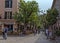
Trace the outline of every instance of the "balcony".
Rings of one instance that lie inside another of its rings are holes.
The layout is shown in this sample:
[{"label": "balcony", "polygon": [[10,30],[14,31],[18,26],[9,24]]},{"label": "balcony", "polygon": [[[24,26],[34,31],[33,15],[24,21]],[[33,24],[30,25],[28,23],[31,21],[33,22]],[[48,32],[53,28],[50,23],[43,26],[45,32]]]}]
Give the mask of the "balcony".
[{"label": "balcony", "polygon": [[16,21],[13,19],[0,19],[0,21],[10,21],[8,22],[12,21]]},{"label": "balcony", "polygon": [[13,19],[4,19],[0,18],[0,22],[6,24],[14,24],[15,20]]}]

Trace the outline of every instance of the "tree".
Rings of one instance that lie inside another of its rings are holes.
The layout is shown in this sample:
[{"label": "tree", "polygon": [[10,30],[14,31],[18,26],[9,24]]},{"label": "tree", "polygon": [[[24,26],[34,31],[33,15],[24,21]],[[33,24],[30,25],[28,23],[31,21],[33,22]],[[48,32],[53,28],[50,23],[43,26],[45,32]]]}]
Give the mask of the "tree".
[{"label": "tree", "polygon": [[21,25],[22,22],[24,24],[24,28],[26,28],[29,23],[29,22],[34,24],[37,23],[38,15],[37,17],[39,9],[38,7],[38,3],[35,1],[31,1],[25,2],[24,0],[20,0],[19,7],[19,11],[18,12],[14,14],[14,19]]},{"label": "tree", "polygon": [[51,26],[51,27],[56,23],[57,19],[59,13],[58,13],[57,9],[53,8],[54,9],[48,9],[46,14],[40,15],[40,21],[41,27],[47,28],[47,27]]},{"label": "tree", "polygon": [[46,28],[45,23],[46,25],[46,14],[42,14],[44,15],[39,15],[39,26],[42,28]]},{"label": "tree", "polygon": [[52,38],[55,39],[55,34],[54,34],[56,30],[54,29],[54,25],[57,21],[57,18],[59,14],[57,10],[58,9],[52,8],[54,9],[49,9],[47,12],[46,19],[48,26],[51,27],[52,31],[52,36],[53,34]]},{"label": "tree", "polygon": [[57,10],[58,9],[53,8],[55,9],[50,9],[47,11],[46,20],[48,24],[48,25],[52,25],[56,23],[58,14],[59,14]]}]

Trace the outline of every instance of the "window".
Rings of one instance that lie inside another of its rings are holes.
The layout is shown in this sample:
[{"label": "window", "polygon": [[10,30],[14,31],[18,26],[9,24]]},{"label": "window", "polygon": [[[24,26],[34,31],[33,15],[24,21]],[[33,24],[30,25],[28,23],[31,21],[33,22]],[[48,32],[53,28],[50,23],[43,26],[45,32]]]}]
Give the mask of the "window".
[{"label": "window", "polygon": [[12,8],[12,0],[5,0],[5,8]]},{"label": "window", "polygon": [[8,12],[10,11],[6,12],[5,13],[4,19],[12,19],[12,12]]},{"label": "window", "polygon": [[5,17],[3,18],[7,19],[7,12],[5,12]]},{"label": "window", "polygon": [[10,12],[10,19],[12,19],[12,12]]}]

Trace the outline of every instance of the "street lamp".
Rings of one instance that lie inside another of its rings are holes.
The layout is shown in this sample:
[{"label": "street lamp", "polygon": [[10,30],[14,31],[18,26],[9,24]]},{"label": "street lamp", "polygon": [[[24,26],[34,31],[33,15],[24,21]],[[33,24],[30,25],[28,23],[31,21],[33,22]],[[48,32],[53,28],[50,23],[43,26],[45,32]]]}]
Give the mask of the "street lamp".
[{"label": "street lamp", "polygon": [[42,14],[46,14],[46,11],[44,10],[40,10],[42,11],[38,11],[41,12]]}]

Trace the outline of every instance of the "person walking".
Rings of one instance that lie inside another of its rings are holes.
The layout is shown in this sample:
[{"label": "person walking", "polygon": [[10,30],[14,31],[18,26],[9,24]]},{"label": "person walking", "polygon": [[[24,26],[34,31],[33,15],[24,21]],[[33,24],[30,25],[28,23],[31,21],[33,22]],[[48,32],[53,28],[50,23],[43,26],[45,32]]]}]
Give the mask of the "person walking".
[{"label": "person walking", "polygon": [[33,28],[34,37],[36,34],[36,30],[37,29]]},{"label": "person walking", "polygon": [[50,30],[46,29],[46,34],[48,40],[49,37],[49,31]]},{"label": "person walking", "polygon": [[52,31],[53,30],[49,29],[49,39],[52,39]]},{"label": "person walking", "polygon": [[3,39],[5,39],[6,41],[7,37],[7,35],[8,29],[6,25],[3,29],[3,33],[2,31],[3,35]]},{"label": "person walking", "polygon": [[40,28],[38,28],[37,31],[38,34],[40,34]]}]

